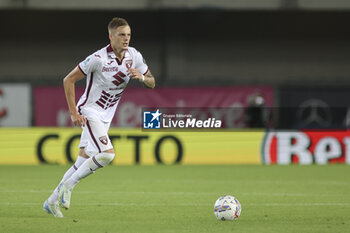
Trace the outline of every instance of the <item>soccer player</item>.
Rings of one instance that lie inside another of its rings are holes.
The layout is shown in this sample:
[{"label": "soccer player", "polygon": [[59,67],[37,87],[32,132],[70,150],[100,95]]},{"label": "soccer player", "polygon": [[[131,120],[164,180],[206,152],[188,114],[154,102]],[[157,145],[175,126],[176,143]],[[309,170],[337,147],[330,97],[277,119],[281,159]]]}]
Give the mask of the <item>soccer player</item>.
[{"label": "soccer player", "polygon": [[[129,46],[131,35],[131,29],[127,21],[122,18],[113,18],[108,25],[110,44],[90,55],[83,61],[64,78],[64,87],[66,98],[71,115],[71,119],[74,125],[83,127],[79,147],[80,149],[78,158],[74,164],[64,175],[61,181],[52,194],[44,203],[43,208],[46,212],[51,214],[55,217],[63,217],[60,207],[60,205],[67,210],[70,206],[71,193],[77,182],[93,173],[98,169],[103,167],[112,162],[115,156],[114,150],[108,135],[108,131],[119,101],[130,79],[137,79],[147,88],[155,88],[155,80],[141,54],[134,48]],[[76,106],[75,99],[75,83],[87,76],[85,93],[81,96]]]}]

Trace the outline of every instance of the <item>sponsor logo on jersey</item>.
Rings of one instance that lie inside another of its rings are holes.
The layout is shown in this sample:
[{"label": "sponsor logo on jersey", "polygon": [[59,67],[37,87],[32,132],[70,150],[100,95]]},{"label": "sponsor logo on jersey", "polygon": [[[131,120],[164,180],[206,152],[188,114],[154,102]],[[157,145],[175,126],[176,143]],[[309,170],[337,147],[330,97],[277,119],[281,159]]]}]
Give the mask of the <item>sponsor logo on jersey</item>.
[{"label": "sponsor logo on jersey", "polygon": [[91,59],[90,57],[89,57],[83,62],[84,66],[87,66],[87,62],[88,64]]},{"label": "sponsor logo on jersey", "polygon": [[115,67],[109,67],[103,66],[102,68],[102,72],[117,72],[118,71],[118,67],[117,66]]}]

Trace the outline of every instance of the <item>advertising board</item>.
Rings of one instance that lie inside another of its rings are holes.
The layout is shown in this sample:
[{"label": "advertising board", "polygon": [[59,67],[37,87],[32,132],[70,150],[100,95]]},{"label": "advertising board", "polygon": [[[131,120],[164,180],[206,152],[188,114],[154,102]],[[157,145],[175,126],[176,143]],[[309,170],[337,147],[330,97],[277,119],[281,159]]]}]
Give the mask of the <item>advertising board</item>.
[{"label": "advertising board", "polygon": [[[112,122],[112,126],[125,127],[142,127],[141,117],[142,113],[142,108],[146,107],[165,108],[174,108],[178,110],[194,108],[231,108],[235,111],[216,110],[216,114],[221,116],[222,118],[231,119],[226,127],[239,128],[244,127],[244,109],[248,104],[250,98],[257,93],[263,95],[267,106],[273,106],[273,88],[268,86],[247,86],[245,87],[197,87],[192,88],[174,87],[161,87],[152,90],[140,87],[128,87],[121,99],[115,116]],[[64,127],[72,125],[63,89],[62,87],[34,87],[34,126],[59,126]],[[76,97],[77,99],[84,93],[84,87],[76,87]]]},{"label": "advertising board", "polygon": [[343,163],[350,164],[350,130],[305,130],[303,131],[271,131],[266,133],[264,139],[262,146],[262,161],[266,164],[316,164]]},{"label": "advertising board", "polygon": [[[116,157],[113,163],[120,165],[145,164],[147,165],[158,164],[260,164],[260,145],[263,135],[263,131],[245,132],[235,132],[223,130],[212,132],[180,132],[172,131],[144,132],[139,129],[121,129],[111,128],[109,134],[111,140],[116,152]],[[60,164],[64,164],[75,161],[79,150],[78,146],[80,137],[81,130],[77,128],[61,128],[38,127],[29,129],[13,128],[6,128],[0,129],[0,164],[38,164],[43,163]]]},{"label": "advertising board", "polygon": [[0,127],[26,127],[31,125],[31,109],[32,111],[31,104],[31,88],[29,84],[0,84]]}]

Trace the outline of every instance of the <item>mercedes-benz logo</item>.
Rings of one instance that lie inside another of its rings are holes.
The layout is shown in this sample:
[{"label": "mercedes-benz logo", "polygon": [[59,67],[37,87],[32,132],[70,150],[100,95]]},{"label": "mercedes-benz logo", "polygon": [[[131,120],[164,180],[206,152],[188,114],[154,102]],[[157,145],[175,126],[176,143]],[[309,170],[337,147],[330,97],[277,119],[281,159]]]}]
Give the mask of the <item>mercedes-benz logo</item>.
[{"label": "mercedes-benz logo", "polygon": [[326,127],[330,126],[330,125],[332,121],[332,115],[329,107],[327,103],[319,99],[310,99],[301,103],[297,111],[297,116],[300,126],[302,127],[319,126]]}]

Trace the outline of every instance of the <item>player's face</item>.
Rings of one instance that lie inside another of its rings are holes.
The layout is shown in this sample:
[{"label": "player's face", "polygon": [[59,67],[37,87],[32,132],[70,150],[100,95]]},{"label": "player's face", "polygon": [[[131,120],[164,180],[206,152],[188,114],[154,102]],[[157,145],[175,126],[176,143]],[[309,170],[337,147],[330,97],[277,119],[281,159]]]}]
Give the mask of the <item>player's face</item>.
[{"label": "player's face", "polygon": [[128,48],[131,36],[131,30],[129,26],[121,26],[114,30],[113,30],[109,36],[111,44],[114,49],[121,50],[125,50]]}]

